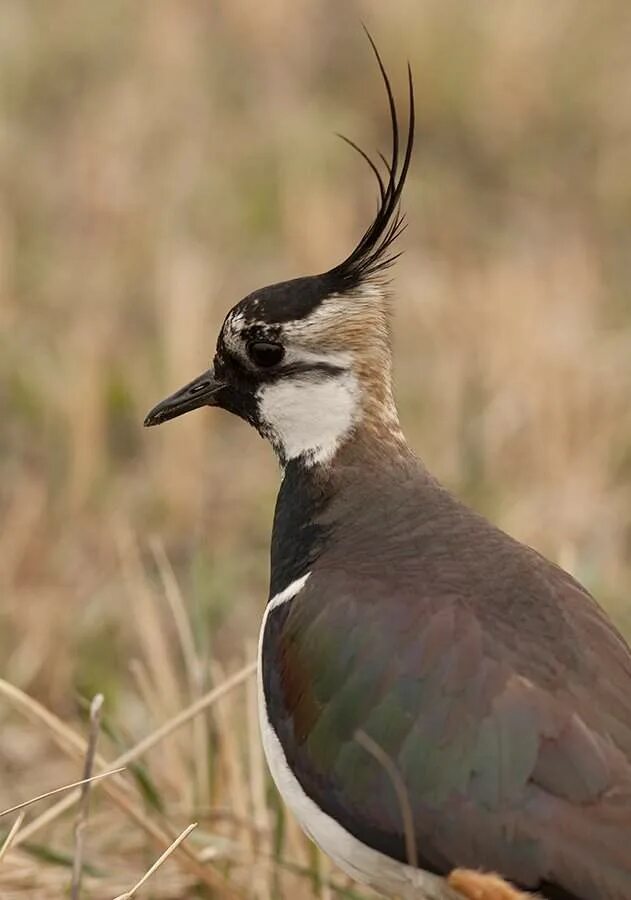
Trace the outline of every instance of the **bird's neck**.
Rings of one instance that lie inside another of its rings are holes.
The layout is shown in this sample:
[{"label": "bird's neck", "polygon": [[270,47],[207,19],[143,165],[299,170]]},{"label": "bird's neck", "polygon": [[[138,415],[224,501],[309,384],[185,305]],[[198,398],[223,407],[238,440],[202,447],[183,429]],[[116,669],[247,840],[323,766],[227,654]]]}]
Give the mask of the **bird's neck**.
[{"label": "bird's neck", "polygon": [[331,461],[316,464],[302,456],[286,463],[276,505],[272,537],[270,599],[307,573],[324,552],[333,548],[344,534],[353,529],[353,522],[371,526],[365,522],[366,509],[376,502],[376,508],[384,508],[394,501],[392,483],[400,474],[404,481],[412,471],[422,470],[422,465],[389,425],[384,427],[381,420],[374,422],[369,414],[340,447]]},{"label": "bird's neck", "polygon": [[296,458],[287,463],[277,498],[272,535],[271,552],[270,599],[309,571],[313,563],[325,549],[331,537],[331,525],[323,520],[334,491],[328,477],[324,477],[324,467],[319,465],[306,465],[304,458]]},{"label": "bird's neck", "polygon": [[410,453],[402,431],[392,390],[390,354],[376,363],[373,358],[359,359],[356,363],[355,369],[359,388],[359,400],[360,410],[356,427],[348,443],[357,448],[384,456],[394,455],[399,456]]}]

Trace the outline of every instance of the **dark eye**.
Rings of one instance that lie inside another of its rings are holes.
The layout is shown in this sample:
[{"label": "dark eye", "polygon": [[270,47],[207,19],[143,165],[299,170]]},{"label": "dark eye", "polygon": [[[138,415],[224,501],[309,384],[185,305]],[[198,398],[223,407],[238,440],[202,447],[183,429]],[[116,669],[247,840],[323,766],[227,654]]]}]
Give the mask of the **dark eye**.
[{"label": "dark eye", "polygon": [[280,344],[263,341],[253,341],[248,344],[247,349],[250,358],[258,367],[267,368],[277,365],[283,358],[285,353],[284,349]]}]

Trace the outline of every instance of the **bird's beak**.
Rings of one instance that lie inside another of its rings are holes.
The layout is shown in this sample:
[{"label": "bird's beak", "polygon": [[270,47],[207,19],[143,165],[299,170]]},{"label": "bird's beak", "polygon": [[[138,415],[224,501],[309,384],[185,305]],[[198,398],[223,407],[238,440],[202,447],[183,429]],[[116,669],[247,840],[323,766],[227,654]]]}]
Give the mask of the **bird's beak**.
[{"label": "bird's beak", "polygon": [[218,406],[218,394],[225,385],[216,378],[213,370],[209,369],[180,389],[154,406],[145,418],[144,425],[148,427],[157,425],[203,406]]}]

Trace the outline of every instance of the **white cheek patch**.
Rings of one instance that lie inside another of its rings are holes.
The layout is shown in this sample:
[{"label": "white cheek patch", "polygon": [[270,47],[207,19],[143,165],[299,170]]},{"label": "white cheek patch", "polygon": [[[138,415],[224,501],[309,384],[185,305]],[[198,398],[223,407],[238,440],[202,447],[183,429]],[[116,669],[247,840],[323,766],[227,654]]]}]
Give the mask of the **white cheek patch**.
[{"label": "white cheek patch", "polygon": [[330,462],[340,445],[358,422],[360,413],[359,389],[356,377],[350,370],[334,375],[328,375],[322,378],[306,375],[300,377],[282,378],[276,382],[264,385],[258,390],[259,416],[269,434],[270,439],[286,461],[303,455],[308,465]]}]

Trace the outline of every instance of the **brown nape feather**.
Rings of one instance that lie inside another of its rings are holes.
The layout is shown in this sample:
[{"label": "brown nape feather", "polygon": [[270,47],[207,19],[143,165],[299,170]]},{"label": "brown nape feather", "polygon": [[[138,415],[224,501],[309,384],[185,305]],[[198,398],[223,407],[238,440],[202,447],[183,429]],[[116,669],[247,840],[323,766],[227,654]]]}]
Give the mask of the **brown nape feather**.
[{"label": "brown nape feather", "polygon": [[366,437],[375,447],[404,448],[406,444],[400,425],[392,391],[391,314],[391,298],[386,286],[374,281],[345,294],[332,296],[323,303],[317,313],[308,320],[308,327],[293,329],[292,338],[306,349],[316,352],[350,354],[351,367],[359,383],[362,415],[355,432],[358,437]]},{"label": "brown nape feather", "polygon": [[404,450],[407,446],[400,424],[392,392],[391,377],[391,362],[389,354],[381,358],[375,353],[357,353],[353,367],[357,375],[361,391],[362,417],[357,429],[358,436],[366,438],[374,446],[390,452],[394,450]]}]

